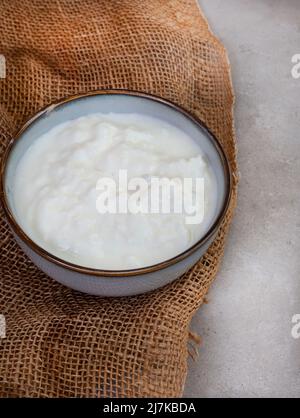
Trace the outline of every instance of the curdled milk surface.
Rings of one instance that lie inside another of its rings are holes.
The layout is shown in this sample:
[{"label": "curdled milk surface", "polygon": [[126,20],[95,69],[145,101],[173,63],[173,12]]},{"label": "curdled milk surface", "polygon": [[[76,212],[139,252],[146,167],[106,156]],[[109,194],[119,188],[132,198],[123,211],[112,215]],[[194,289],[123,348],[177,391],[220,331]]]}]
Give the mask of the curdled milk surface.
[{"label": "curdled milk surface", "polygon": [[[199,145],[182,131],[159,119],[137,114],[112,114],[89,115],[58,125],[36,140],[21,159],[17,167],[14,188],[14,202],[19,222],[29,237],[46,250],[58,257],[78,265],[99,269],[118,270],[149,266],[171,258],[186,250],[203,236],[215,214],[217,189],[215,176]],[[101,214],[97,211],[96,203],[99,192],[96,187],[99,178],[111,177],[117,180],[120,168],[128,171],[128,179],[139,176],[149,181],[152,177],[183,178],[204,178],[204,219],[200,224],[188,225],[185,220],[185,214],[163,213],[134,214],[130,213]]]}]

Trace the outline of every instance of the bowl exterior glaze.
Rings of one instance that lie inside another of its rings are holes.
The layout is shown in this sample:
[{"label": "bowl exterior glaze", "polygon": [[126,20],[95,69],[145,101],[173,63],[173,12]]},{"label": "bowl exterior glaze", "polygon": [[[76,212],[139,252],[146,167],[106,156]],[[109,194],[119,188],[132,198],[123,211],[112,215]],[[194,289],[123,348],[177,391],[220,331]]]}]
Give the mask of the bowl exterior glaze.
[{"label": "bowl exterior glaze", "polygon": [[135,295],[151,291],[161,287],[173,281],[181,276],[191,268],[204,254],[213,240],[214,236],[202,247],[186,258],[172,265],[160,270],[128,277],[124,275],[123,277],[109,276],[111,277],[80,273],[60,266],[44,258],[34,251],[23,241],[15,234],[14,235],[16,240],[25,253],[37,267],[50,277],[60,283],[75,290],[93,295],[111,297],[118,297]]}]

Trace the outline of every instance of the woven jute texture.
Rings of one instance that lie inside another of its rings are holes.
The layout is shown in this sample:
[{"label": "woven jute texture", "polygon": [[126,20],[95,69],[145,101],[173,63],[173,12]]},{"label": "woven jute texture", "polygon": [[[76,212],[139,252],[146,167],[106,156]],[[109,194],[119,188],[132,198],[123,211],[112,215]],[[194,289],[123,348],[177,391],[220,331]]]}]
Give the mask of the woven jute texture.
[{"label": "woven jute texture", "polygon": [[[9,140],[26,119],[39,109],[57,99],[73,94],[101,88],[124,88],[144,91],[164,97],[184,107],[203,120],[217,136],[224,146],[235,175],[237,167],[232,116],[233,98],[229,66],[224,48],[213,35],[194,0],[90,0],[84,1],[0,0],[0,53],[6,57],[6,79],[0,79],[0,115],[1,155]],[[169,397],[182,395],[186,375],[189,346],[189,325],[192,316],[203,301],[209,287],[216,275],[223,253],[224,244],[236,199],[236,180],[232,198],[226,218],[213,245],[195,267],[184,276],[166,287],[145,295],[120,299],[94,297],[78,293],[58,284],[37,269],[17,246],[1,213],[1,240],[0,314],[5,314],[7,338],[0,340],[0,396],[55,397]]]}]

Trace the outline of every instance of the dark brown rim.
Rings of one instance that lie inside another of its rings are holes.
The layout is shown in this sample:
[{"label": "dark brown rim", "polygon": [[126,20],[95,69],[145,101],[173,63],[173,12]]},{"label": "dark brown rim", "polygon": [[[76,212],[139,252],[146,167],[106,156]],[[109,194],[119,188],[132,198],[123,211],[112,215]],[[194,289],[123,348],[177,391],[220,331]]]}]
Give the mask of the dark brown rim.
[{"label": "dark brown rim", "polygon": [[[207,242],[217,231],[224,218],[228,208],[232,192],[232,177],[229,163],[225,153],[219,141],[201,120],[197,118],[181,107],[169,101],[158,96],[139,91],[134,91],[123,89],[108,89],[106,90],[97,90],[75,95],[69,96],[53,103],[45,107],[28,120],[9,143],[5,151],[1,164],[0,200],[9,224],[18,237],[22,240],[35,252],[42,257],[64,268],[81,273],[95,276],[118,277],[126,276],[127,277],[150,273],[163,269],[176,263],[186,258]],[[7,163],[11,152],[16,142],[27,128],[35,122],[43,115],[62,105],[75,100],[90,96],[95,96],[98,95],[123,95],[139,97],[161,103],[183,114],[191,120],[204,131],[213,143],[217,151],[222,162],[225,179],[225,191],[226,195],[220,212],[216,220],[204,236],[194,245],[178,255],[172,258],[154,265],[136,269],[124,270],[102,270],[79,266],[68,262],[53,255],[42,248],[29,238],[16,221],[9,207],[8,201],[5,190],[5,176]]]}]

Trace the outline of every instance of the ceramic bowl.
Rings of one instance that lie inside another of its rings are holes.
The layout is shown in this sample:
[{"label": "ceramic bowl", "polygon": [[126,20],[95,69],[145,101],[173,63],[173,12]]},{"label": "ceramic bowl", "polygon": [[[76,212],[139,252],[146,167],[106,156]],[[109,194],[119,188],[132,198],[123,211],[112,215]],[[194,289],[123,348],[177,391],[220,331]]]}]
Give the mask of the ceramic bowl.
[{"label": "ceramic bowl", "polygon": [[[228,207],[232,187],[230,169],[226,156],[220,144],[216,138],[205,126],[202,122],[194,117],[185,110],[166,100],[145,93],[123,90],[100,90],[70,97],[61,100],[45,108],[29,120],[21,129],[9,145],[2,160],[1,171],[1,200],[7,220],[19,245],[33,262],[44,272],[49,276],[62,284],[79,291],[101,296],[125,296],[147,292],[165,285],[179,277],[194,265],[204,254],[215,237]],[[204,236],[195,244],[185,251],[172,258],[151,266],[129,270],[106,270],[94,269],[72,264],[51,254],[39,246],[28,237],[18,223],[13,200],[12,186],[16,168],[21,157],[35,140],[56,125],[71,119],[98,112],[103,113],[138,113],[159,118],[181,129],[195,140],[199,142],[215,173],[217,180],[218,193],[216,214]]]}]

